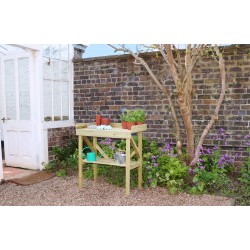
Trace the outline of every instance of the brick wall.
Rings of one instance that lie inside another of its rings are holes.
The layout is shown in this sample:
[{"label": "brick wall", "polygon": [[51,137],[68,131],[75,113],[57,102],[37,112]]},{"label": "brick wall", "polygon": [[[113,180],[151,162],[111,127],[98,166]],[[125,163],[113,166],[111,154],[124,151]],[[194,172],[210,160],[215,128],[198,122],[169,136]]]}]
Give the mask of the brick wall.
[{"label": "brick wall", "polygon": [[[93,122],[97,113],[111,118],[111,122],[119,122],[120,109],[124,107],[128,109],[140,108],[145,110],[147,114],[148,131],[143,134],[150,139],[165,139],[173,142],[174,124],[166,97],[162,94],[143,67],[133,64],[133,58],[129,55],[122,55],[120,56],[114,56],[98,58],[75,60],[74,67],[75,76],[74,79],[74,109],[76,122]],[[242,45],[238,48],[230,47],[225,48],[224,57],[226,62],[227,78],[227,88],[226,97],[221,108],[219,119],[207,140],[206,139],[205,144],[212,146],[217,142],[217,136],[214,136],[216,130],[220,128],[224,128],[228,135],[228,144],[222,148],[226,151],[239,151],[241,156],[246,154],[244,140],[244,136],[248,134],[250,129],[250,45]],[[193,77],[194,81],[193,112],[194,127],[197,134],[201,133],[213,113],[220,91],[220,75],[218,63],[213,61],[211,58],[205,57],[198,62],[194,70]],[[165,85],[174,90],[174,84],[168,68],[161,59],[156,59],[155,54],[149,53],[142,55],[156,74],[161,77]],[[244,150],[238,150],[240,146]]]},{"label": "brick wall", "polygon": [[52,150],[52,147],[57,146],[62,146],[69,142],[71,139],[75,137],[75,128],[73,127],[70,127],[66,128],[58,128],[48,129],[48,141],[49,161],[53,160],[54,158],[54,156],[51,150]]}]

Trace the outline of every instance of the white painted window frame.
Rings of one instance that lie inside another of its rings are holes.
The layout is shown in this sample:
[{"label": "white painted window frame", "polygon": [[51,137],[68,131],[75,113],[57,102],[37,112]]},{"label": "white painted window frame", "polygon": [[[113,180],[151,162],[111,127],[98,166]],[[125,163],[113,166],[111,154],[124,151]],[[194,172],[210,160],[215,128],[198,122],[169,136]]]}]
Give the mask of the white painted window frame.
[{"label": "white painted window frame", "polygon": [[[73,95],[73,76],[74,78],[73,69],[73,62],[74,52],[74,48],[72,44],[69,44],[69,118],[68,120],[52,121],[44,121],[44,103],[42,106],[42,121],[43,127],[44,129],[55,128],[61,128],[75,126],[74,118]],[[42,87],[41,100],[43,100],[43,85]],[[43,69],[41,73],[42,75],[42,84],[43,82]],[[52,95],[52,109],[53,107],[53,93]],[[62,112],[62,104],[61,106],[61,114]],[[41,61],[43,62],[43,58],[42,57]]]}]

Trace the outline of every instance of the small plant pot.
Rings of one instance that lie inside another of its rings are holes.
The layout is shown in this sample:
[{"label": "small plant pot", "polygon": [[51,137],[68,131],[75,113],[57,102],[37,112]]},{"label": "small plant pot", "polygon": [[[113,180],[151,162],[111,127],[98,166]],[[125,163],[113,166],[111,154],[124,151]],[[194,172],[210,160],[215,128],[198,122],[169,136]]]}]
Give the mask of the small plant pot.
[{"label": "small plant pot", "polygon": [[127,122],[123,121],[122,122],[122,127],[123,129],[127,129]]},{"label": "small plant pot", "polygon": [[140,125],[144,124],[144,122],[136,122],[136,125]]},{"label": "small plant pot", "polygon": [[101,115],[96,115],[96,124],[97,126],[101,125]]},{"label": "small plant pot", "polygon": [[110,119],[108,118],[103,118],[102,117],[101,122],[102,125],[106,125],[106,126],[110,124]]},{"label": "small plant pot", "polygon": [[137,123],[133,122],[127,122],[127,129],[131,130],[131,127],[135,125]]}]

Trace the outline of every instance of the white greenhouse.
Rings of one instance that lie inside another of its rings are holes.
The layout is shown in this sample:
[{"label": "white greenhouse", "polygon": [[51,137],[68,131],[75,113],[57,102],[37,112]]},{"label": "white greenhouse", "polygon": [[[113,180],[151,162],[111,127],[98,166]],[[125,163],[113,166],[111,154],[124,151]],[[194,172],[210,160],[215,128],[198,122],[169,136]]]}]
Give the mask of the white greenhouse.
[{"label": "white greenhouse", "polygon": [[12,45],[0,44],[0,115],[1,145],[0,168],[0,180],[3,179],[2,154],[5,161],[8,166],[32,169],[42,169],[44,163],[48,162],[48,129],[55,128],[62,128],[74,126],[73,103],[73,68],[74,46],[66,44],[35,45],[19,44]]}]

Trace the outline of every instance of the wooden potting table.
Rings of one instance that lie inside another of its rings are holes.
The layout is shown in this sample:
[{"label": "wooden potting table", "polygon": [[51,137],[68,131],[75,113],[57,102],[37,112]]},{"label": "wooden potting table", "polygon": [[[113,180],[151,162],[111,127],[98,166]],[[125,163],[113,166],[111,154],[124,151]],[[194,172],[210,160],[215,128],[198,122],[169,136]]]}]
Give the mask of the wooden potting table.
[{"label": "wooden potting table", "polygon": [[[89,125],[95,125],[95,123],[81,123],[76,125],[76,134],[78,137],[78,150],[79,154],[78,156],[79,178],[79,188],[82,188],[83,180],[83,164],[92,163],[94,168],[94,180],[97,180],[97,164],[117,166],[126,168],[126,183],[125,185],[126,195],[129,195],[130,189],[130,170],[138,167],[138,188],[141,189],[142,187],[142,132],[147,130],[147,124],[132,126],[131,130],[122,129],[121,123],[111,123],[112,130],[100,130],[88,128]],[[109,158],[98,144],[97,139],[98,137],[105,138],[113,138],[126,139],[126,164],[118,164],[113,161],[115,160]],[[94,162],[89,162],[85,159],[82,159],[83,139],[89,147],[96,153],[99,152],[103,158],[99,158]],[[138,144],[137,146],[132,136],[132,134],[138,134]],[[131,158],[136,155],[137,157],[137,161],[131,160]],[[93,142],[90,141],[88,137],[93,137]],[[130,151],[131,145],[133,149],[132,154]]]}]

